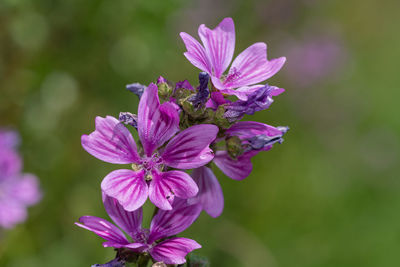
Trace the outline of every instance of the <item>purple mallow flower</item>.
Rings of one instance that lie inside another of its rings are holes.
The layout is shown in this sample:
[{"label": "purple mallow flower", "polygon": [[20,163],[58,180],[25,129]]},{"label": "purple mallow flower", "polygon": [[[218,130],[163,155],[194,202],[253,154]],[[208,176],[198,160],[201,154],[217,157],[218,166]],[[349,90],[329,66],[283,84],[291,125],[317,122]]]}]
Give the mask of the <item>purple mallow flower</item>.
[{"label": "purple mallow flower", "polygon": [[198,33],[203,44],[203,47],[195,38],[184,32],[179,33],[185,45],[187,50],[184,54],[193,65],[210,74],[213,85],[222,92],[230,95],[234,95],[243,100],[247,100],[247,95],[260,85],[253,86],[256,84],[266,80],[276,74],[282,67],[286,59],[285,56],[267,61],[266,44],[261,42],[253,44],[236,57],[226,75],[224,73],[232,61],[235,45],[235,29],[233,20],[230,18],[225,18],[216,28],[212,30],[208,28],[203,24],[198,28]]},{"label": "purple mallow flower", "polygon": [[[152,203],[161,209],[167,210],[172,209],[171,204],[175,196],[185,199],[195,196],[198,191],[197,185],[187,173],[177,170],[165,171],[165,167],[180,169],[190,169],[203,166],[213,159],[214,155],[209,146],[217,136],[218,127],[208,124],[197,125],[186,129],[174,136],[179,130],[179,115],[174,105],[168,102],[160,104],[158,96],[158,89],[156,85],[150,84],[145,91],[139,103],[137,125],[139,138],[144,152],[139,154],[134,140],[130,132],[116,119],[110,116],[104,118],[96,117],[96,130],[89,135],[82,135],[82,145],[85,150],[100,160],[116,164],[132,164],[133,170],[124,169],[113,171],[105,177],[101,184],[101,188],[108,196],[116,198],[126,210],[132,211],[142,206],[149,196]],[[173,138],[159,151],[155,151],[165,144],[172,136]]]},{"label": "purple mallow flower", "polygon": [[36,204],[41,198],[41,194],[36,176],[29,174],[25,174],[21,172],[22,164],[22,160],[15,149],[19,142],[19,136],[15,132],[9,131],[0,131],[0,227],[7,228],[11,228],[25,220],[27,216],[27,207]]},{"label": "purple mallow flower", "polygon": [[246,101],[242,100],[238,100],[234,102],[227,105],[226,110],[225,117],[231,122],[242,119],[245,114],[249,115],[253,115],[255,112],[267,109],[273,102],[272,96],[276,96],[284,92],[284,89],[275,86],[271,86],[267,85],[261,87],[252,93],[248,95],[248,99]]},{"label": "purple mallow flower", "polygon": [[[75,224],[93,232],[107,241],[103,243],[103,247],[127,248],[137,253],[149,253],[155,261],[161,261],[167,264],[182,264],[186,262],[185,258],[188,253],[195,249],[202,248],[196,241],[187,238],[173,237],[188,228],[197,218],[201,211],[201,206],[197,204],[190,205],[184,200],[180,199],[176,199],[173,205],[173,210],[169,211],[159,210],[151,222],[150,229],[146,229],[142,228],[142,208],[130,212],[126,211],[117,200],[104,195],[103,202],[106,210],[109,216],[117,226],[101,218],[90,216],[84,216],[79,219],[80,223]],[[132,240],[128,240],[125,235],[120,229],[126,232]]]}]

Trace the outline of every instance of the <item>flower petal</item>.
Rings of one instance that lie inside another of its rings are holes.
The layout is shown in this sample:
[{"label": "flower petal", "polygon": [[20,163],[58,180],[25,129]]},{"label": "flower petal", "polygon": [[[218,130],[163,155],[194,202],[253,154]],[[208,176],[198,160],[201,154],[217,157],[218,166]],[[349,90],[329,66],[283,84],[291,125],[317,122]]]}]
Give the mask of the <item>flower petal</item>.
[{"label": "flower petal", "polygon": [[142,222],[142,208],[139,208],[134,211],[130,212],[125,210],[121,204],[114,198],[110,197],[103,193],[103,202],[105,209],[110,217],[114,222],[118,226],[132,237],[140,231]]},{"label": "flower petal", "polygon": [[110,241],[121,245],[130,244],[121,230],[111,223],[101,218],[93,216],[83,216],[79,218],[80,223],[74,223],[78,226],[93,232],[97,235],[108,241]]},{"label": "flower petal", "polygon": [[226,134],[229,136],[236,136],[243,140],[251,138],[257,135],[275,136],[282,135],[282,131],[277,128],[263,123],[252,121],[241,121],[236,123],[227,130],[226,129]]},{"label": "flower petal", "polygon": [[243,155],[239,156],[237,160],[231,158],[226,151],[216,151],[215,157],[213,161],[224,173],[224,174],[233,179],[238,180],[242,180],[246,178],[251,173],[252,169],[251,157],[257,153],[253,152],[244,153]]},{"label": "flower petal", "polygon": [[167,264],[182,264],[186,262],[185,256],[195,249],[201,248],[201,245],[195,241],[187,238],[171,238],[160,243],[153,247],[150,251],[150,255],[157,261],[161,261]]},{"label": "flower petal", "polygon": [[217,126],[209,124],[202,124],[200,125],[196,125],[184,130],[174,137],[167,145],[161,156],[163,159],[165,164],[171,167],[179,169],[187,169],[196,168],[204,165],[211,161],[213,157],[212,150],[208,147],[216,137],[218,130]]},{"label": "flower petal", "polygon": [[152,203],[159,208],[164,210],[168,210],[172,209],[171,204],[175,196],[185,199],[195,196],[198,192],[198,188],[196,184],[190,176],[186,173],[182,171],[172,171],[164,172],[152,171],[153,179],[150,184],[149,191],[149,197]]},{"label": "flower petal", "polygon": [[138,252],[142,252],[150,246],[148,244],[138,243],[131,243],[123,247],[128,248],[134,251]]},{"label": "flower petal", "polygon": [[89,153],[95,157],[106,162],[117,164],[126,164],[139,162],[139,157],[134,139],[128,129],[115,118],[108,115],[106,118],[96,117],[95,124],[96,122],[96,130],[90,134],[82,136],[81,140],[83,148]]},{"label": "flower petal", "polygon": [[159,210],[152,220],[151,222],[149,240],[148,238],[148,243],[151,243],[155,241],[160,239],[178,234],[188,228],[198,217],[202,209],[200,203],[188,204],[187,200],[176,198],[173,204],[173,209],[168,211],[163,210]]},{"label": "flower petal", "polygon": [[209,73],[211,73],[212,69],[211,70],[211,65],[205,51],[204,47],[194,38],[188,34],[184,32],[181,32],[180,35],[185,45],[187,50],[184,54],[187,59],[195,66],[200,69]]},{"label": "flower petal", "polygon": [[265,43],[255,43],[249,47],[236,57],[231,67],[226,80],[222,83],[224,87],[221,87],[221,84],[214,84],[219,89],[232,89],[255,84],[263,81],[271,77],[277,73],[282,67],[286,60],[286,58],[282,57],[274,59],[268,61],[266,51],[267,47]]},{"label": "flower petal", "polygon": [[225,71],[229,65],[232,59],[234,51],[235,45],[235,30],[234,23],[232,18],[224,18],[216,28],[212,30],[208,28],[203,24],[199,26],[198,32],[201,39],[204,45],[206,53],[208,56],[210,61],[213,68],[214,73],[209,73],[219,79]]},{"label": "flower petal", "polygon": [[222,190],[220,185],[215,175],[211,169],[207,167],[203,166],[204,167],[197,168],[192,171],[192,176],[199,188],[199,193],[194,198],[189,200],[189,203],[194,203],[199,202],[202,206],[202,207],[210,216],[215,218],[221,215],[224,207],[224,199]]},{"label": "flower petal", "polygon": [[158,89],[155,84],[151,83],[144,92],[140,100],[138,110],[138,129],[139,137],[141,141],[146,155],[150,157],[154,150],[165,143],[169,139],[179,130],[179,115],[174,105],[168,102],[166,102],[160,105],[158,94]]},{"label": "flower petal", "polygon": [[137,172],[130,170],[124,169],[116,170],[108,174],[103,180],[101,184],[101,188],[105,194],[118,200],[125,210],[129,211],[133,211],[141,207],[145,202],[148,196],[148,187],[145,181],[144,176],[144,171],[142,170]]}]

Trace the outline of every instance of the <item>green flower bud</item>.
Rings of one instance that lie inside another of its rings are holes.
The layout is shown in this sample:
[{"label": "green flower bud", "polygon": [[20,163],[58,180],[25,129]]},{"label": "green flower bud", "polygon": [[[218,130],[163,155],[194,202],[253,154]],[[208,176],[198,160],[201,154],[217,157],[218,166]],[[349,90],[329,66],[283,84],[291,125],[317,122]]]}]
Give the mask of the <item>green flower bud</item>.
[{"label": "green flower bud", "polygon": [[239,137],[235,136],[233,136],[226,139],[227,152],[233,159],[235,159],[243,153],[242,143]]}]

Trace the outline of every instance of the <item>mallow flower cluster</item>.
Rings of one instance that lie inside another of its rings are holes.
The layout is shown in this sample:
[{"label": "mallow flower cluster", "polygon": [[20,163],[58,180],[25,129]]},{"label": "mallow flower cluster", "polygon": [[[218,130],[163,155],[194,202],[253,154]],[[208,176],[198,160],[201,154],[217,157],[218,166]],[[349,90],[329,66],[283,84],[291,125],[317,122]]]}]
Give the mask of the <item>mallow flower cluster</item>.
[{"label": "mallow flower cluster", "polygon": [[22,172],[22,159],[17,149],[20,142],[19,135],[14,131],[4,129],[0,129],[0,228],[6,229],[10,229],[25,221],[27,217],[27,208],[39,202],[41,198],[41,193],[38,180],[36,176],[32,174]]},{"label": "mallow flower cluster", "polygon": [[[267,109],[284,89],[267,84],[266,80],[278,72],[286,61],[284,57],[267,60],[266,43],[255,43],[238,55],[229,67],[233,57],[235,45],[235,30],[232,18],[226,18],[213,30],[201,24],[198,31],[201,43],[187,33],[180,34],[186,48],[185,57],[196,67],[200,69],[198,85],[193,85],[187,80],[174,83],[161,76],[153,83],[146,85],[135,83],[127,85],[127,90],[137,95],[139,102],[137,114],[125,111],[116,116],[96,117],[95,122],[95,131],[81,137],[82,147],[95,158],[120,166],[106,175],[100,183],[104,207],[114,224],[101,218],[90,216],[82,216],[77,225],[93,232],[104,239],[103,247],[112,247],[117,251],[116,258],[103,266],[123,266],[130,261],[145,267],[150,260],[159,266],[182,264],[188,259],[188,266],[196,266],[196,260],[186,255],[202,246],[194,240],[177,236],[194,222],[203,210],[213,217],[219,217],[223,211],[224,201],[222,189],[212,169],[216,167],[233,180],[243,180],[252,173],[251,159],[262,151],[268,151],[277,143],[281,144],[288,127],[275,126],[253,121],[240,121],[245,116]],[[150,227],[142,227],[142,206],[148,200],[155,207]]]}]

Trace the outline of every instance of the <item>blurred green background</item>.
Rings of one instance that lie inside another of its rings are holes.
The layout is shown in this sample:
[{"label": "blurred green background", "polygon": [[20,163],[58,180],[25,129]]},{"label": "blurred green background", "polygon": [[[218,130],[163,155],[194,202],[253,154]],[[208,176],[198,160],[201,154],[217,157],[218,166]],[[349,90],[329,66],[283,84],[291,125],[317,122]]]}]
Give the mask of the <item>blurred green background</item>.
[{"label": "blurred green background", "polygon": [[106,216],[101,203],[100,182],[109,171],[119,167],[96,160],[81,148],[80,136],[94,130],[94,116],[117,115],[121,111],[136,112],[138,98],[124,89],[126,84],[136,82],[147,84],[161,75],[172,81],[187,79],[196,84],[198,71],[181,55],[185,50],[178,34],[183,30],[197,37],[197,26],[202,23],[214,28],[223,17],[230,16],[235,20],[237,39],[235,55],[254,42],[263,41],[269,45],[269,58],[287,55],[288,61],[282,71],[267,82],[287,89],[284,94],[276,98],[270,109],[259,113],[251,118],[274,125],[289,125],[291,129],[282,144],[254,158],[254,172],[244,181],[233,181],[217,171],[225,196],[225,210],[221,217],[213,219],[204,214],[183,235],[197,240],[204,247],[195,254],[208,256],[213,266],[319,267],[400,266],[400,184],[399,180],[400,124],[398,108],[400,79],[399,70],[400,47],[399,22],[400,1],[262,0],[231,1],[223,0],[189,1],[182,0],[144,1],[126,0],[70,0],[66,1],[44,0],[0,0],[0,125],[13,127],[20,131],[23,139],[21,150],[25,162],[24,171],[38,174],[45,196],[40,204],[30,209],[28,221],[7,232],[2,232],[0,239],[0,266],[13,267],[88,266],[113,259],[114,251],[101,246],[101,238],[72,224],[82,215]]}]

